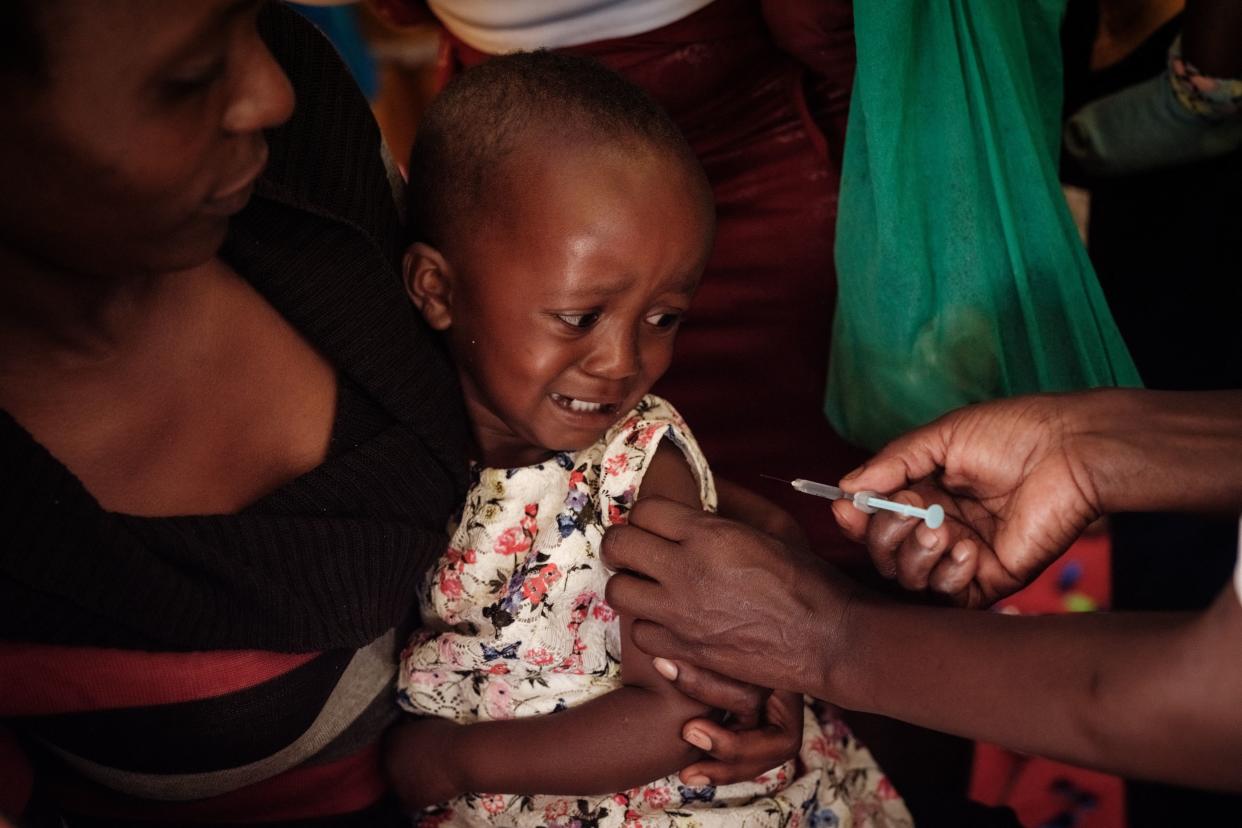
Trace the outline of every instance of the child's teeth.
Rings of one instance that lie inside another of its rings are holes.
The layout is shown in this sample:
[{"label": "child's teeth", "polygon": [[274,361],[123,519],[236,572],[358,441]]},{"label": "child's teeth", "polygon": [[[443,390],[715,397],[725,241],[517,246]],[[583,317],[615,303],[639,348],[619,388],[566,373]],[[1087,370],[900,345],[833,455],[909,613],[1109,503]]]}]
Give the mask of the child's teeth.
[{"label": "child's teeth", "polygon": [[553,393],[552,395],[555,400],[567,406],[572,410],[582,412],[598,412],[602,410],[606,407],[604,403],[592,403]]}]

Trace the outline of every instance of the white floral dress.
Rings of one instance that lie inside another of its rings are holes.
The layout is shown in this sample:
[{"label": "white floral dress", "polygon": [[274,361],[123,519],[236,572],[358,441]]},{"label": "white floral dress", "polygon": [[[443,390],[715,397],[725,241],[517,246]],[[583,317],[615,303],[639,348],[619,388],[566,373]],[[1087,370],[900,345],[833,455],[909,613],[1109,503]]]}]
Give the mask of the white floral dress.
[{"label": "white floral dress", "polygon": [[[516,469],[480,469],[451,532],[450,546],[428,575],[421,594],[424,628],[403,652],[398,691],[400,705],[415,714],[445,717],[464,723],[548,714],[614,690],[621,684],[619,621],[602,597],[608,574],[598,556],[604,529],[626,520],[651,457],[665,438],[681,449],[697,479],[704,509],[716,508],[712,474],[681,416],[665,400],[648,395],[597,443],[574,454],[561,453],[540,464]],[[599,826],[792,826],[909,825],[908,812],[872,758],[839,721],[826,715],[821,722],[808,704],[800,757],[750,782],[718,787],[687,788],[673,775],[629,791],[589,797],[473,793],[423,812],[415,821],[422,826],[440,825],[587,828]]]}]

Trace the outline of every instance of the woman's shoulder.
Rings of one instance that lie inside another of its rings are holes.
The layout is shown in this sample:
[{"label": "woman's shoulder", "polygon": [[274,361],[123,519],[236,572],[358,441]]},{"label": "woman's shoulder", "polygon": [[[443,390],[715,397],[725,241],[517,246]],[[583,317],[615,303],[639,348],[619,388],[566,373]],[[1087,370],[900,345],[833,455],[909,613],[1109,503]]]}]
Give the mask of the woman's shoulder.
[{"label": "woman's shoulder", "polygon": [[282,4],[269,4],[260,17],[260,33],[293,84],[298,102],[290,121],[266,133],[270,157],[249,205],[231,221],[222,257],[334,365],[400,421],[411,427],[464,484],[466,421],[455,377],[446,354],[402,290],[399,267],[404,232],[389,166],[385,163],[380,132],[367,102],[332,46],[312,24]]}]

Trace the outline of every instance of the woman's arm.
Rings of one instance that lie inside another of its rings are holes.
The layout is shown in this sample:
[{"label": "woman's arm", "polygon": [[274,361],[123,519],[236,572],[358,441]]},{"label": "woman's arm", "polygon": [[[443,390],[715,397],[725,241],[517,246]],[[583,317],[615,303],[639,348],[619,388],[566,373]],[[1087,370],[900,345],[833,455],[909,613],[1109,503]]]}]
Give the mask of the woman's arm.
[{"label": "woman's arm", "polygon": [[868,597],[851,605],[833,649],[822,650],[828,682],[818,693],[848,708],[876,712],[951,733],[1001,744],[1006,747],[1129,776],[1189,785],[1242,791],[1242,610],[1237,594],[1228,586],[1205,614],[1101,614],[1039,617],[1017,617],[960,610],[911,607]]},{"label": "woman's arm", "polygon": [[[1242,647],[1242,606],[1230,586],[1206,614],[1094,615],[1015,617],[948,608],[908,606],[865,593],[822,561],[796,552],[748,528],[657,500],[636,505],[628,530],[611,535],[605,552],[610,565],[645,576],[615,575],[609,585],[609,601],[637,616],[634,640],[650,654],[679,660],[685,673],[696,665],[747,681],[807,693],[846,707],[1127,775],[1230,789],[1242,789]],[[717,563],[709,579],[688,576],[709,556]],[[746,602],[720,600],[740,588],[750,589]],[[639,531],[662,538],[659,549]],[[632,556],[641,540],[641,560]]]},{"label": "woman's arm", "polygon": [[[651,660],[631,643],[629,618],[622,616],[622,687],[581,705],[548,715],[459,726],[445,720],[417,719],[396,726],[387,747],[388,772],[399,795],[410,808],[433,804],[469,792],[524,793],[583,795],[622,791],[673,773],[699,758],[701,754],[681,738],[682,723],[710,712],[708,706],[688,698],[655,671]],[[698,485],[679,450],[665,441],[657,450],[644,475],[642,496],[658,495],[700,510]]]},{"label": "woman's arm", "polygon": [[[1242,608],[1231,585],[1205,614],[1104,615],[1031,618],[896,604],[865,593],[824,563],[739,525],[657,500],[636,505],[629,526],[611,532],[603,549],[608,565],[645,576],[618,574],[609,582],[609,603],[638,617],[633,637],[647,652],[707,668],[754,683],[808,692],[836,703],[1027,751],[1133,775],[1231,789],[1242,788]],[[974,578],[983,594],[1008,584],[1015,566],[1035,572],[1099,511],[1145,508],[1242,508],[1242,393],[1109,392],[1024,398],[965,409],[900,439],[846,483],[878,487],[891,476],[894,488],[931,475],[961,507],[958,518],[973,532]],[[908,533],[873,544],[873,555],[923,555]],[[722,602],[718,596],[747,588],[747,602]],[[872,542],[875,523],[851,527]],[[1192,550],[1169,550],[1193,566]],[[701,576],[703,561],[713,560],[710,577]]]}]

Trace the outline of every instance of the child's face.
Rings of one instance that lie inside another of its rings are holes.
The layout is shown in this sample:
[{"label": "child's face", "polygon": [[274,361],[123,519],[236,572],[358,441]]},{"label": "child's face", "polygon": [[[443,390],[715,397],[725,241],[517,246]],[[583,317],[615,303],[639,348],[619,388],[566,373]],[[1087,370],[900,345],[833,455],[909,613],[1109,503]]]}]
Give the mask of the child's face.
[{"label": "child's face", "polygon": [[535,147],[509,165],[513,172],[495,204],[467,242],[457,244],[450,261],[442,260],[446,293],[441,300],[420,296],[418,270],[427,259],[416,244],[407,258],[407,286],[433,327],[447,329],[485,465],[522,466],[544,459],[550,451],[581,449],[593,443],[649,390],[670,364],[675,333],[692,297],[709,251],[712,219],[699,194],[701,185],[674,159],[663,154],[560,145]]}]

